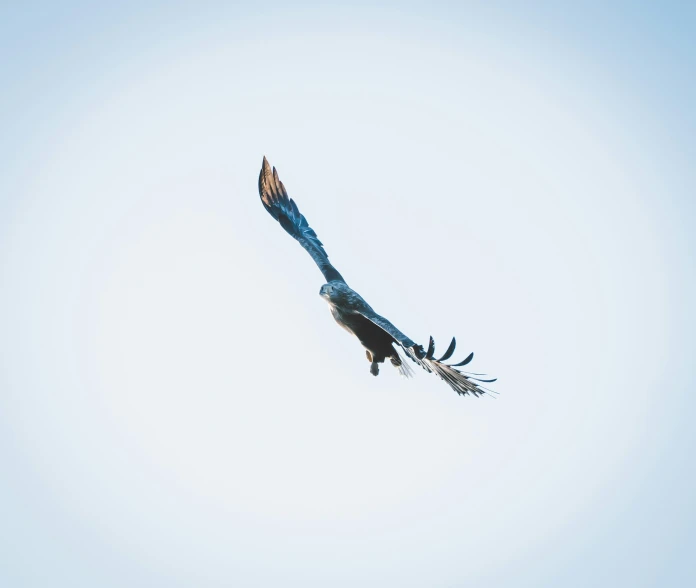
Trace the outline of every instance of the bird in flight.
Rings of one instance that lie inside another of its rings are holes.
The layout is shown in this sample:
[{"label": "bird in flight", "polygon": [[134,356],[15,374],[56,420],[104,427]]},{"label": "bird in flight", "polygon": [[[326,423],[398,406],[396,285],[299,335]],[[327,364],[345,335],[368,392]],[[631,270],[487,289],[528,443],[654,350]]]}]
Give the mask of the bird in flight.
[{"label": "bird in flight", "polygon": [[472,394],[477,397],[491,391],[480,384],[496,380],[475,378],[474,374],[454,369],[467,365],[473,358],[473,353],[457,364],[445,364],[455,351],[456,341],[454,337],[445,353],[438,359],[434,359],[435,345],[431,336],[427,350],[405,335],[386,319],[375,312],[359,294],[350,288],[340,273],[330,262],[322,243],[288,194],[276,171],[264,156],[258,184],[260,197],[266,210],[291,236],[297,240],[313,259],[323,274],[327,283],[322,286],[319,293],[326,301],[334,318],[339,325],[358,338],[365,349],[367,358],[370,363],[370,372],[376,377],[379,373],[379,365],[388,358],[393,366],[404,376],[411,377],[412,371],[398,350],[403,350],[406,356],[425,370],[438,376],[460,395]]}]

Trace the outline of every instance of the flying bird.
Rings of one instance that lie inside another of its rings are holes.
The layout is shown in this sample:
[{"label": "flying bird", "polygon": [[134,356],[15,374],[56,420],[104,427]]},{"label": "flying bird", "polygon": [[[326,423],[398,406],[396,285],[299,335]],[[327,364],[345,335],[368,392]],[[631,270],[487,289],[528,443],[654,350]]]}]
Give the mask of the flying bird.
[{"label": "flying bird", "polygon": [[460,395],[472,394],[477,397],[491,391],[479,383],[488,383],[496,380],[475,378],[471,374],[454,368],[466,366],[473,358],[473,353],[457,364],[444,364],[454,353],[456,342],[454,337],[445,353],[438,359],[434,359],[435,345],[431,336],[426,351],[422,345],[417,344],[394,326],[390,321],[376,313],[368,303],[356,292],[350,288],[340,273],[330,262],[323,245],[294,202],[289,196],[275,169],[271,167],[264,156],[258,184],[260,197],[266,210],[309,254],[322,272],[327,283],[320,287],[319,295],[326,300],[334,318],[339,325],[358,338],[365,349],[367,358],[370,363],[370,372],[376,377],[379,373],[379,364],[389,359],[392,365],[404,376],[411,377],[412,371],[398,350],[403,351],[407,357],[428,372],[436,374]]}]

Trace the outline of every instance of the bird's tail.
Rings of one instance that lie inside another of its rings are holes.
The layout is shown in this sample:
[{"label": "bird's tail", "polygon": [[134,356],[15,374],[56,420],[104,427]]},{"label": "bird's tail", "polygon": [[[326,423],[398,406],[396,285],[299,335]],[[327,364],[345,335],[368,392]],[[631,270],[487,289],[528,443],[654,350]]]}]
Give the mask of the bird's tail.
[{"label": "bird's tail", "polygon": [[405,349],[406,354],[416,363],[429,372],[435,374],[443,380],[460,395],[472,394],[478,396],[494,392],[479,383],[488,383],[496,381],[496,379],[483,379],[471,377],[478,374],[465,374],[454,368],[466,365],[473,359],[473,352],[463,361],[452,365],[443,363],[443,361],[449,359],[454,351],[456,343],[455,337],[444,355],[438,359],[434,359],[435,344],[431,336],[427,352],[419,344]]},{"label": "bird's tail", "polygon": [[395,350],[395,353],[390,358],[392,365],[397,368],[401,376],[407,378],[411,378],[414,374],[412,369],[404,360],[404,359],[399,352]]}]

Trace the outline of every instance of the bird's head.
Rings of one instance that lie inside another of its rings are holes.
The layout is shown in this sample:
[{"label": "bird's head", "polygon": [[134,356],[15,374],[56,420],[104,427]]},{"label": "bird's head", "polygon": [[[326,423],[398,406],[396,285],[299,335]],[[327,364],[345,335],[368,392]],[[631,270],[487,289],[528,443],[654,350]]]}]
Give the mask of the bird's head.
[{"label": "bird's head", "polygon": [[350,305],[355,297],[360,298],[357,294],[348,287],[348,285],[341,281],[335,280],[327,283],[322,286],[319,293],[321,297],[325,299],[331,306],[343,306]]},{"label": "bird's head", "polygon": [[321,297],[325,299],[327,302],[340,305],[346,301],[346,297],[351,291],[344,282],[336,281],[330,281],[322,286],[319,293]]},{"label": "bird's head", "polygon": [[321,297],[329,301],[330,301],[333,295],[334,297],[336,293],[333,285],[329,283],[322,285],[319,293]]}]

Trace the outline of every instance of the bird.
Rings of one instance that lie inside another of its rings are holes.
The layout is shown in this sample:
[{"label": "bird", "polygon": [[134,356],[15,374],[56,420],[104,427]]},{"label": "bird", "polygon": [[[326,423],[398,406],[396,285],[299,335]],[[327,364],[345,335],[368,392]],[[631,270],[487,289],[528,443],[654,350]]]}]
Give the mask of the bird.
[{"label": "bird", "polygon": [[497,380],[472,377],[484,375],[457,370],[473,361],[473,351],[462,361],[455,364],[443,363],[453,355],[457,343],[454,337],[442,357],[435,359],[435,344],[431,335],[427,349],[416,343],[393,325],[390,321],[375,312],[362,296],[351,288],[336,268],[332,265],[321,241],[293,200],[288,195],[275,167],[272,168],[264,155],[258,182],[260,199],[267,212],[307,251],[321,271],[326,281],[320,288],[319,294],[328,304],[334,319],[343,328],[358,339],[365,349],[367,359],[370,363],[370,373],[376,377],[379,373],[379,365],[388,359],[402,376],[411,377],[414,373],[400,352],[427,372],[435,374],[460,395],[471,395],[478,397],[494,392],[481,384]]}]

